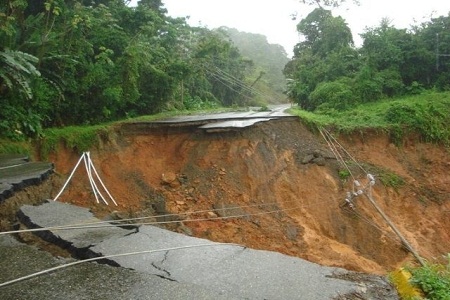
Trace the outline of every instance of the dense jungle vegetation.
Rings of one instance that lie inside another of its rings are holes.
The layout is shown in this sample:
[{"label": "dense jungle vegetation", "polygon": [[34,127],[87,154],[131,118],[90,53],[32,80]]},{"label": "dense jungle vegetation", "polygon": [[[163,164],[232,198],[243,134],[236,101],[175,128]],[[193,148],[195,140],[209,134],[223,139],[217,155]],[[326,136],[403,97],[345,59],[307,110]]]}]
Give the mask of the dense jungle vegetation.
[{"label": "dense jungle vegetation", "polygon": [[390,20],[382,19],[377,28],[367,28],[362,36],[363,44],[359,49],[355,48],[351,31],[342,17],[334,17],[329,9],[317,8],[297,24],[297,30],[304,39],[294,48],[294,57],[286,66],[284,71],[288,81],[288,93],[302,108],[309,111],[335,109],[344,110],[360,103],[374,102],[382,99],[400,97],[406,95],[419,94],[426,89],[434,89],[440,91],[450,90],[450,15],[433,18],[429,21],[408,29],[398,29],[390,25]]},{"label": "dense jungle vegetation", "polygon": [[[184,18],[170,18],[161,0],[140,0],[135,8],[128,6],[129,1],[119,0],[7,0],[0,3],[0,136],[11,138],[40,135],[43,128],[59,126],[97,124],[110,121],[155,113],[170,109],[198,109],[222,106],[243,106],[267,101],[259,94],[254,94],[254,89],[250,88],[258,68],[251,59],[242,56],[223,31],[189,26]],[[284,51],[279,50],[278,56],[286,57]]]},{"label": "dense jungle vegetation", "polygon": [[[408,29],[397,29],[384,19],[377,28],[368,28],[362,36],[364,44],[359,48],[355,47],[350,29],[342,17],[335,17],[324,7],[336,5],[341,1],[319,1],[325,6],[317,8],[297,24],[297,29],[302,39],[294,48],[294,57],[289,61],[283,48],[278,45],[270,45],[263,35],[244,33],[225,27],[214,30],[189,26],[184,18],[170,18],[161,0],[140,0],[134,8],[125,0],[7,0],[0,3],[0,136],[14,139],[41,135],[43,128],[76,125],[90,125],[170,110],[190,110],[229,106],[260,105],[289,98],[304,110],[325,113],[349,109],[361,104],[421,93],[425,90],[450,91],[450,15],[437,17]],[[288,84],[283,84],[282,69]],[[298,1],[311,4],[317,1]]]}]

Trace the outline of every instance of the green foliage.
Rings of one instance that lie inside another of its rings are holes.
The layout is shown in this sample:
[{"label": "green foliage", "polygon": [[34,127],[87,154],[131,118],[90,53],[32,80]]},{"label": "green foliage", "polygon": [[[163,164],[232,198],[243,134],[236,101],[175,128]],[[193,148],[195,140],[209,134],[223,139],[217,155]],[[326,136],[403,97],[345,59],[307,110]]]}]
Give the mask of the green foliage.
[{"label": "green foliage", "polygon": [[329,82],[324,82],[319,84],[316,88],[310,95],[310,107],[314,109],[322,107],[322,108],[342,110],[348,108],[353,102],[353,92],[350,85],[343,80],[339,81]]},{"label": "green foliage", "polygon": [[[316,5],[328,7],[338,7],[343,4],[347,0],[301,0],[302,3],[310,5]],[[359,4],[359,2],[360,1],[356,0],[351,1],[356,4]]]},{"label": "green foliage", "polygon": [[355,80],[355,90],[360,103],[372,102],[378,100],[382,97],[382,83],[379,77],[376,76],[376,71],[372,68],[366,65],[362,67],[356,75]]},{"label": "green foliage", "polygon": [[42,120],[39,114],[38,114],[31,108],[27,109],[23,108],[16,108],[8,104],[5,104],[0,112],[0,131],[3,137],[17,141],[24,140],[29,137],[39,137],[42,133],[42,125],[41,127]]},{"label": "green foliage", "polygon": [[377,70],[384,70],[397,67],[403,60],[403,47],[402,43],[405,43],[409,37],[406,32],[406,28],[400,30],[390,26],[388,19],[383,19],[378,27],[374,28],[369,28],[362,36],[364,40],[364,43],[361,51],[367,60],[367,64]]},{"label": "green foliage", "polygon": [[30,54],[18,51],[7,49],[2,50],[4,51],[0,51],[0,96],[5,97],[8,93],[12,93],[18,96],[21,96],[28,100],[33,99],[33,93],[31,87],[30,87],[33,77],[40,77],[40,72],[36,69],[35,65],[38,61],[37,57]]},{"label": "green foliage", "polygon": [[285,50],[282,46],[275,44],[269,44],[266,37],[260,34],[241,32],[235,29],[220,26],[220,30],[224,32],[231,39],[243,56],[251,60],[252,64],[246,69],[246,77],[248,77],[252,86],[259,91],[265,96],[263,100],[267,103],[279,103],[280,99],[285,97],[281,94],[285,89],[285,79],[282,71],[284,67],[289,60]]},{"label": "green foliage", "polygon": [[339,177],[342,181],[346,181],[351,175],[351,173],[346,169],[341,169],[343,170],[339,170],[338,173]]},{"label": "green foliage", "polygon": [[353,44],[353,41],[350,29],[341,17],[333,17],[330,10],[328,10],[321,8],[315,8],[305,19],[301,20],[297,27],[298,32],[302,34],[305,38],[305,40],[296,45],[295,53],[297,57],[302,51],[311,50],[313,55],[317,55],[323,58],[327,56],[331,52],[343,48],[348,47]]},{"label": "green foliage", "polygon": [[98,146],[101,136],[107,136],[109,130],[108,126],[102,125],[98,125],[96,126],[70,126],[62,128],[56,128],[46,129],[44,132],[44,137],[40,139],[40,155],[45,158],[51,153],[58,150],[58,146],[63,145],[80,153],[91,150],[93,147]]},{"label": "green foliage", "polygon": [[203,101],[201,98],[197,97],[192,98],[190,97],[186,97],[183,102],[184,108],[188,110],[196,111],[208,109],[211,109],[219,107],[219,103],[212,101]]},{"label": "green foliage", "polygon": [[415,268],[409,268],[412,275],[411,282],[418,287],[424,292],[427,299],[434,300],[450,300],[450,254],[448,254],[448,261],[447,265],[428,263],[424,266]]},{"label": "green foliage", "polygon": [[394,69],[386,69],[381,71],[377,74],[377,76],[381,82],[382,90],[382,94],[386,96],[391,98],[395,96],[401,95],[403,94],[404,86],[402,79],[398,70]]},{"label": "green foliage", "polygon": [[406,300],[417,300],[422,299],[422,294],[419,289],[415,287],[411,284],[409,280],[411,276],[410,272],[409,272],[403,268],[401,268],[391,272],[390,272],[388,277],[390,282],[394,285],[400,298]]},{"label": "green foliage", "polygon": [[[232,105],[242,106],[246,105],[246,100],[251,98],[249,91],[244,87],[245,68],[249,62],[243,59],[238,49],[229,41],[224,38],[223,34],[219,31],[210,32],[200,31],[202,34],[199,39],[196,46],[193,57],[195,62],[199,68],[196,73],[205,79],[211,88],[211,93],[218,102],[225,106],[234,106]],[[190,89],[196,88],[191,86]]]},{"label": "green foliage", "polygon": [[25,154],[29,155],[32,153],[32,149],[31,144],[23,141],[15,141],[8,139],[0,139],[0,153],[3,154]]},{"label": "green foliage", "polygon": [[[243,104],[254,96],[244,93],[237,82],[245,80],[245,69],[250,64],[229,41],[217,33],[204,28],[193,28],[187,25],[185,19],[168,17],[161,1],[139,1],[136,7],[127,6],[127,1],[79,1],[45,0],[39,1],[9,0],[0,4],[0,99],[0,135],[16,139],[40,135],[43,127],[97,124],[124,118],[163,111],[169,108],[180,109],[172,103],[185,99],[183,106],[191,109],[213,107],[218,103],[222,105]],[[218,78],[216,69],[230,74],[236,83],[224,82],[223,78]]]},{"label": "green foliage", "polygon": [[395,189],[396,190],[405,184],[405,180],[403,178],[396,174],[391,172],[386,172],[386,171],[379,174],[378,173],[378,177],[383,184],[383,185],[387,187],[391,187]]},{"label": "green foliage", "polygon": [[440,101],[431,101],[411,103],[406,101],[393,104],[387,109],[385,116],[387,122],[391,124],[394,129],[399,130],[416,132],[420,134],[425,141],[434,142],[441,141],[447,144],[450,142],[450,134],[448,128],[448,124],[450,124],[450,100],[448,96],[446,98]]},{"label": "green foliage", "polygon": [[295,47],[293,60],[286,65],[284,72],[289,79],[287,90],[287,94],[291,99],[299,104],[301,108],[313,111],[319,107],[318,102],[330,108],[336,108],[336,99],[330,95],[317,90],[344,77],[349,79],[352,93],[347,101],[354,104],[378,101],[388,98],[421,93],[426,89],[435,89],[439,91],[445,91],[450,90],[450,60],[446,55],[450,50],[450,37],[447,33],[450,29],[450,15],[433,18],[429,21],[415,26],[411,30],[394,28],[388,19],[381,20],[380,25],[366,30],[362,35],[364,45],[359,49],[352,49],[352,38],[345,21],[339,17],[334,17],[329,9],[318,8],[312,12],[298,24],[297,28],[303,39]]},{"label": "green foliage", "polygon": [[450,92],[440,93],[431,93],[389,100],[363,104],[345,111],[338,111],[334,109],[323,109],[314,113],[309,112],[302,110],[291,110],[296,114],[300,116],[304,122],[313,126],[332,127],[340,131],[350,132],[368,128],[387,132],[395,136],[399,144],[405,135],[412,133],[417,134],[425,141],[445,144],[450,145],[450,132],[447,125],[450,124]]}]

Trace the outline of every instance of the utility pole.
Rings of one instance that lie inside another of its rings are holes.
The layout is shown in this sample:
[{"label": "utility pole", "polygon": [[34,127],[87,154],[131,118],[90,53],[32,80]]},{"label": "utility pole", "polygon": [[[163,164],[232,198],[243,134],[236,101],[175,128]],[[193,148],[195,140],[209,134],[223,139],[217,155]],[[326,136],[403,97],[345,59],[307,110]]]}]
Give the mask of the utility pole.
[{"label": "utility pole", "polygon": [[371,203],[392,229],[397,235],[400,239],[403,245],[412,253],[419,263],[423,266],[425,266],[425,262],[423,260],[416,251],[403,236],[393,223],[389,218],[381,209],[378,205],[373,198],[371,194],[371,190],[368,191],[370,192],[364,194],[369,200]]},{"label": "utility pole", "polygon": [[184,102],[184,79],[182,79],[181,82],[181,103],[183,106]]},{"label": "utility pole", "polygon": [[439,33],[436,33],[436,71],[439,71]]},{"label": "utility pole", "polygon": [[439,71],[440,65],[440,57],[450,57],[450,54],[441,54],[439,51],[440,42],[440,38],[439,33],[436,33],[436,48],[435,52],[436,58],[436,71]]}]

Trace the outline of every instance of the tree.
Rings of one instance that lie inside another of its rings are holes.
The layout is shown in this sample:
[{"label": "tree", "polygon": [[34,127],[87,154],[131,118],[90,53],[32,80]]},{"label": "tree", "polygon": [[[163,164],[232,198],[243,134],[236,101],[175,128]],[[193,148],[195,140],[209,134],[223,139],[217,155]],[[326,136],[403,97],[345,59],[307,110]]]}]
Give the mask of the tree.
[{"label": "tree", "polygon": [[428,87],[435,86],[439,89],[446,90],[450,89],[450,23],[450,12],[445,16],[441,16],[436,18],[432,18],[430,21],[423,23],[420,27],[416,28],[417,43],[422,46],[420,49],[425,64],[421,69],[421,70],[425,76],[421,77],[419,82]]},{"label": "tree", "polygon": [[337,51],[343,48],[347,48],[353,46],[353,40],[350,28],[348,26],[342,17],[333,17],[331,11],[320,8],[317,8],[310,13],[305,19],[301,20],[297,27],[298,33],[305,39],[297,45],[294,51],[295,56],[308,49],[311,50],[313,55],[318,55],[322,57],[325,57],[333,51]]},{"label": "tree", "polygon": [[[243,92],[238,84],[227,82],[217,73],[222,71],[238,81],[244,78],[246,64],[239,52],[231,43],[209,30],[189,27],[183,18],[169,18],[161,0],[141,0],[136,7],[128,7],[124,0],[7,0],[0,3],[0,93],[0,129],[12,128],[16,130],[0,130],[1,135],[13,133],[34,135],[41,126],[60,126],[78,124],[92,124],[114,120],[126,117],[157,112],[175,106],[176,100],[182,98],[177,104],[184,105],[184,98],[200,102],[217,101],[228,105],[241,103]],[[214,73],[206,72],[205,65],[213,66]]]},{"label": "tree", "polygon": [[303,36],[303,40],[297,44],[294,50],[294,57],[292,61],[286,65],[284,72],[286,77],[292,81],[288,87],[288,94],[296,100],[302,108],[311,110],[315,109],[318,105],[313,105],[309,96],[321,82],[330,82],[351,74],[356,72],[358,56],[356,52],[352,47],[353,43],[351,32],[344,19],[340,17],[333,17],[331,11],[320,8],[315,8],[305,19],[301,20],[297,26],[299,33]]},{"label": "tree", "polygon": [[224,39],[222,34],[205,30],[200,30],[200,35],[192,56],[195,61],[200,67],[199,72],[204,75],[211,86],[211,92],[217,100],[225,106],[238,105],[244,104],[246,97],[249,97],[248,92],[244,90],[242,82],[244,78],[245,63],[239,51],[231,42]]},{"label": "tree", "polygon": [[267,99],[260,99],[263,101],[277,103],[284,98],[283,94],[286,82],[283,73],[283,68],[289,60],[285,50],[282,46],[275,44],[269,44],[266,36],[259,34],[241,32],[236,29],[221,27],[220,29],[236,46],[244,58],[251,60],[251,64],[246,71],[246,78],[249,80],[248,85],[252,85],[256,89],[267,95]]},{"label": "tree", "polygon": [[0,95],[2,99],[9,93],[24,97],[27,100],[31,100],[33,97],[31,86],[34,77],[39,77],[40,73],[35,66],[39,60],[34,56],[24,52],[9,50],[11,49],[5,49],[0,52]]},{"label": "tree", "polygon": [[310,109],[314,110],[318,108],[331,108],[341,110],[348,108],[352,103],[353,105],[356,98],[352,89],[352,80],[348,78],[340,78],[342,79],[330,82],[324,82],[320,83],[314,91],[309,95],[310,102]]},{"label": "tree", "polygon": [[390,25],[390,21],[387,19],[383,19],[378,27],[366,30],[366,32],[362,34],[364,40],[362,50],[362,54],[367,59],[367,63],[378,70],[382,70],[399,66],[403,61],[403,53],[402,45],[409,39],[405,29],[399,30]]},{"label": "tree", "polygon": [[[308,5],[316,5],[320,7],[320,8],[327,7],[338,7],[342,5],[342,4],[346,2],[346,0],[303,0],[299,1],[301,2]],[[354,0],[351,2],[358,5],[359,3],[359,1],[358,0]]]}]

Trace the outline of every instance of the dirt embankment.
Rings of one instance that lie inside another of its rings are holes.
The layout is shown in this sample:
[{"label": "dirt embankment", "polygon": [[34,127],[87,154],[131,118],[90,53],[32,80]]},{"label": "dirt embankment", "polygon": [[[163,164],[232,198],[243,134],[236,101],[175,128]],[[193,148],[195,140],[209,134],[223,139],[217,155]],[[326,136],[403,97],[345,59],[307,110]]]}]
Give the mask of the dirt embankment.
[{"label": "dirt embankment", "polygon": [[[91,156],[105,183],[120,207],[96,205],[85,173],[79,169],[60,200],[88,207],[101,216],[116,210],[127,216],[192,212],[178,218],[184,221],[179,225],[170,225],[172,229],[196,236],[222,242],[234,242],[258,249],[272,250],[300,257],[325,265],[342,267],[353,270],[382,274],[412,259],[382,219],[363,197],[357,198],[354,210],[341,208],[351,184],[342,181],[338,172],[341,168],[319,136],[311,133],[299,121],[279,120],[259,124],[250,128],[234,131],[209,133],[193,128],[151,128],[144,125],[138,127],[128,126],[120,128],[106,139],[98,149],[91,151]],[[361,163],[371,165],[376,171],[400,175],[407,183],[396,190],[385,187],[378,181],[374,189],[374,197],[414,247],[427,259],[437,258],[450,251],[450,174],[447,170],[450,166],[449,152],[445,148],[427,144],[409,142],[401,147],[393,146],[383,134],[368,134],[339,139],[350,153]],[[79,158],[76,152],[61,148],[51,159],[59,176],[54,176],[52,184],[61,186]],[[212,219],[217,217],[226,217],[220,220],[195,221],[195,219]],[[232,215],[246,215],[240,218],[225,218]],[[167,217],[157,220],[173,220]]]}]

